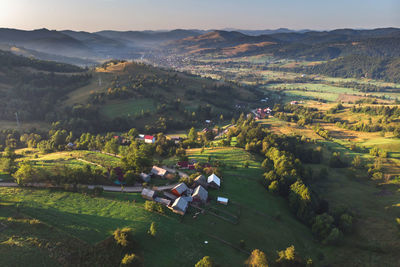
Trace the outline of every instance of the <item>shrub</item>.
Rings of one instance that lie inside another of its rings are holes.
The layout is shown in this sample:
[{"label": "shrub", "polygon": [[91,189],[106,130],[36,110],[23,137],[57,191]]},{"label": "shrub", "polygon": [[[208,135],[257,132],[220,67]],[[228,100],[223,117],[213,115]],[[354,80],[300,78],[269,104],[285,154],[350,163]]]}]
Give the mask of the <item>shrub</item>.
[{"label": "shrub", "polygon": [[145,210],[152,212],[157,212],[163,214],[164,214],[164,206],[159,203],[152,201],[146,201],[144,207],[145,205]]},{"label": "shrub", "polygon": [[131,253],[133,254],[125,254],[125,255],[121,261],[121,266],[134,266],[138,265],[138,258],[135,254]]},{"label": "shrub", "polygon": [[210,267],[214,266],[212,259],[208,256],[204,256],[206,257],[203,257],[200,261],[196,263],[195,267]]},{"label": "shrub", "polygon": [[260,251],[262,250],[254,249],[256,250],[253,250],[250,256],[246,262],[246,265],[250,267],[268,267],[268,263],[267,258],[264,252]]},{"label": "shrub", "polygon": [[132,244],[132,240],[131,233],[132,229],[127,227],[125,228],[115,230],[113,234],[114,238],[118,245],[122,246],[123,247],[127,247],[131,245]]},{"label": "shrub", "polygon": [[155,237],[157,233],[156,225],[155,222],[152,222],[150,226],[150,229],[148,230],[148,234],[152,236],[153,237]]}]

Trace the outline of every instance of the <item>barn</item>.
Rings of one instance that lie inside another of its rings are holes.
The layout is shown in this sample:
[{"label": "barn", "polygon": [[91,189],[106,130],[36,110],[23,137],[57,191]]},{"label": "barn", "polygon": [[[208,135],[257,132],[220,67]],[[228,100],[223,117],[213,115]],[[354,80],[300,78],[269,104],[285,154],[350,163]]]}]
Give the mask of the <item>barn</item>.
[{"label": "barn", "polygon": [[209,176],[207,180],[208,185],[213,187],[218,188],[220,187],[221,181],[219,177],[214,174],[213,174]]},{"label": "barn", "polygon": [[177,213],[181,215],[184,215],[187,209],[189,203],[182,197],[180,197],[176,199],[172,205],[171,208],[174,213]]},{"label": "barn", "polygon": [[206,203],[208,198],[208,193],[206,189],[200,185],[196,187],[193,194],[192,193],[193,201],[196,202]]},{"label": "barn", "polygon": [[171,190],[171,193],[178,197],[182,196],[188,189],[188,188],[185,183],[180,183]]}]

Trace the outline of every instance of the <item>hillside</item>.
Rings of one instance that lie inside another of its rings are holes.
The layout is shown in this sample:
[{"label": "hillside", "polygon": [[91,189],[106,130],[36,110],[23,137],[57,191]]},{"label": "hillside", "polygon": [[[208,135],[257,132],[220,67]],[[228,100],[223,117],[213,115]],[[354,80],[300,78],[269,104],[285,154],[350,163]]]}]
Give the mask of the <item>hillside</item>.
[{"label": "hillside", "polygon": [[296,32],[277,33],[266,35],[251,36],[239,32],[217,31],[209,32],[202,35],[187,38],[169,43],[167,48],[171,49],[177,53],[202,54],[220,55],[228,57],[233,55],[223,53],[223,50],[232,47],[263,43],[268,42],[275,45],[264,46],[263,49],[250,49],[244,53],[237,54],[241,56],[246,55],[270,54],[278,58],[301,58],[311,60],[324,60],[354,54],[361,54],[371,56],[388,56],[386,57],[400,56],[400,49],[398,45],[400,36],[400,30],[395,28],[384,28],[386,29],[364,30],[352,30],[348,29],[320,32],[312,31],[300,33]]},{"label": "hillside", "polygon": [[163,131],[171,127],[179,129],[211,119],[219,118],[222,114],[227,120],[240,110],[235,110],[235,104],[254,102],[258,97],[256,93],[248,88],[238,86],[230,83],[218,82],[170,70],[165,70],[148,65],[122,61],[111,61],[90,70],[84,69],[68,64],[37,60],[15,55],[8,52],[0,52],[0,73],[1,79],[0,90],[2,94],[0,111],[0,120],[7,121],[15,121],[17,113],[20,120],[24,123],[35,121],[45,121],[49,123],[59,120],[66,129],[74,129],[79,132],[89,129],[95,132],[104,131],[108,129],[121,130],[136,127],[143,129],[146,125],[154,130]]},{"label": "hillside", "polygon": [[18,56],[8,52],[0,51],[0,92],[1,96],[0,101],[0,120],[15,120],[17,113],[21,121],[33,121],[37,120],[42,121],[50,119],[54,114],[59,100],[68,92],[86,84],[89,79],[89,75],[82,69],[76,66],[60,63],[48,61],[44,61]]},{"label": "hillside", "polygon": [[[215,119],[221,117],[230,118],[239,111],[235,109],[236,104],[253,102],[257,100],[257,93],[247,88],[228,83],[219,82],[169,70],[162,69],[143,64],[122,61],[114,61],[103,64],[90,72],[92,79],[88,85],[73,91],[68,94],[62,105],[66,108],[91,110],[90,114],[103,117],[105,121],[112,120],[109,126],[113,124],[117,128],[137,127],[142,128],[147,125],[162,131],[170,127],[181,129],[193,123],[196,124],[208,119]],[[78,118],[90,120],[90,116],[86,117],[83,115]],[[70,114],[75,114],[72,110]]]}]

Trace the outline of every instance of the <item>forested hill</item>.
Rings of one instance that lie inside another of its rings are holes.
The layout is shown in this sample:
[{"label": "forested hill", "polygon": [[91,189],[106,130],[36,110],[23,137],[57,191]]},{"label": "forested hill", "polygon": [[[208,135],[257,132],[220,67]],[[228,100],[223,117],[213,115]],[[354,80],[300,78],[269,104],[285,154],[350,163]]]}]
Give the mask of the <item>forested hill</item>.
[{"label": "forested hill", "polygon": [[370,78],[380,80],[384,80],[389,82],[400,83],[400,57],[395,58],[385,57],[373,57],[361,55],[350,55],[326,62],[327,63],[318,64],[311,66],[307,66],[289,69],[285,68],[270,68],[273,69],[277,69],[287,71],[292,71],[301,73],[316,74],[320,74],[333,77],[356,78]]},{"label": "forested hill", "polygon": [[159,68],[144,64],[124,61],[111,61],[90,69],[84,69],[71,65],[22,57],[8,52],[0,51],[0,121],[15,121],[16,112],[22,122],[34,121],[55,122],[61,127],[79,132],[89,131],[96,132],[124,130],[134,127],[156,132],[164,131],[172,127],[176,129],[183,128],[212,119],[228,119],[238,112],[235,105],[256,101],[260,97],[257,92],[251,88],[244,87],[231,83],[219,82],[184,73]]},{"label": "forested hill", "polygon": [[187,38],[168,43],[165,47],[179,53],[187,53],[193,55],[215,55],[224,57],[230,57],[233,53],[226,53],[227,50],[231,51],[236,50],[235,56],[244,56],[266,54],[279,58],[315,60],[326,60],[344,56],[356,54],[370,56],[400,57],[400,29],[390,28],[385,29],[367,30],[355,30],[347,29],[324,32],[318,32],[312,31],[304,33],[283,33],[255,36],[249,36],[238,32],[218,31],[211,32],[201,35]]},{"label": "forested hill", "polygon": [[88,83],[90,76],[86,70],[72,65],[48,61],[44,61],[18,56],[8,52],[0,51],[0,120],[15,120],[15,113],[17,113],[22,121],[33,120],[45,120],[48,115],[52,113],[59,102],[67,93]]}]

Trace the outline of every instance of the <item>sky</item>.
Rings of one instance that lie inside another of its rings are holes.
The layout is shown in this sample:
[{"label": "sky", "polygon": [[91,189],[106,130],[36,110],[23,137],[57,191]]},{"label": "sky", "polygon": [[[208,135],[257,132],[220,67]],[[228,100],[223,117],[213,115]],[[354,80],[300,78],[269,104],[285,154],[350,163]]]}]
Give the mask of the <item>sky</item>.
[{"label": "sky", "polygon": [[258,30],[283,28],[300,29],[327,30],[341,28],[361,28],[400,27],[400,0],[229,0],[85,0],[1,0],[0,17],[0,28],[15,28],[29,30],[43,28],[58,30],[68,29],[89,31],[110,30],[154,30],[183,29],[222,29],[229,28]]}]

